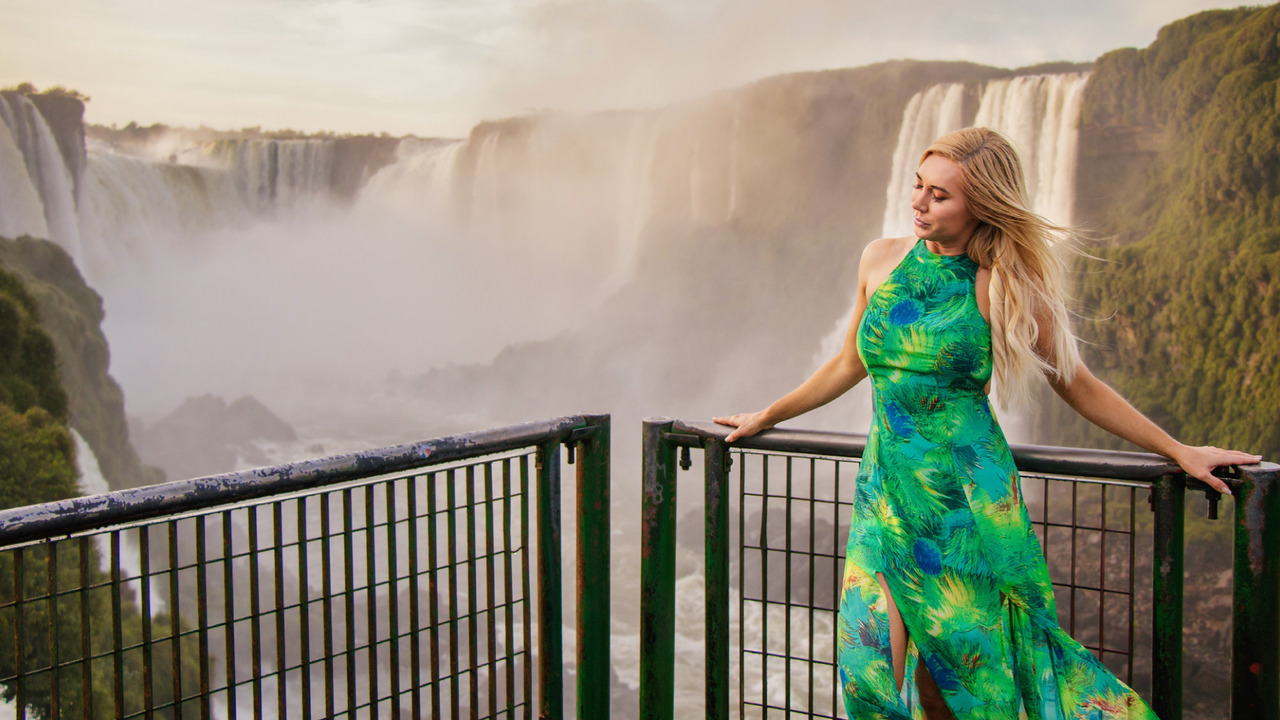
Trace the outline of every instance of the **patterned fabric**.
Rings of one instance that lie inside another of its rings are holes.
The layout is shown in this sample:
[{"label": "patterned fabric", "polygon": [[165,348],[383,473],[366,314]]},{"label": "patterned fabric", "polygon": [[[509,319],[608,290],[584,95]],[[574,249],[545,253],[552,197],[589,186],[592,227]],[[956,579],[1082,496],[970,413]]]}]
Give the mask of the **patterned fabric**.
[{"label": "patterned fabric", "polygon": [[[874,418],[859,474],[839,606],[838,657],[846,708],[851,718],[922,719],[913,678],[915,662],[923,661],[959,720],[1030,718],[1038,720],[1156,718],[1145,703],[1059,626],[1048,571],[1020,494],[1020,484],[1011,453],[988,403],[986,387],[992,371],[990,329],[974,298],[977,266],[969,257],[935,255],[920,241],[871,297],[858,332],[859,352],[873,382]],[[904,690],[895,691],[886,600],[876,574],[882,572],[911,638]]]}]

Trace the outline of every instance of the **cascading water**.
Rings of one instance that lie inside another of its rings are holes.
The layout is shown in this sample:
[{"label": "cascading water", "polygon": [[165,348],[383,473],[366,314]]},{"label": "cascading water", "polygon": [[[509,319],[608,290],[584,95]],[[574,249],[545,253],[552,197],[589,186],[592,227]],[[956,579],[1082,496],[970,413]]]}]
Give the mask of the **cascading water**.
[{"label": "cascading water", "polygon": [[[38,193],[43,212],[47,237],[66,249],[75,258],[80,258],[80,235],[76,215],[75,184],[52,131],[45,119],[31,101],[19,93],[0,93],[0,118],[8,129],[8,142],[22,154],[29,186]],[[15,189],[13,196],[0,202],[0,207],[14,206],[15,210],[14,224],[20,228],[39,230],[38,224],[31,215],[34,207],[29,193],[19,177],[5,181],[5,187],[12,185]],[[0,162],[12,163],[13,152],[0,150]]]},{"label": "cascading water", "polygon": [[[915,95],[904,111],[887,198],[882,233],[888,238],[912,233],[910,200],[915,163],[931,142],[942,134],[971,125],[990,127],[1006,135],[1022,156],[1032,208],[1055,224],[1070,225],[1073,202],[1078,125],[1083,92],[1088,79],[1087,72],[1050,75],[1035,75],[990,81],[981,89],[981,98],[975,118],[967,119],[962,116],[964,84],[937,85]],[[847,312],[823,341],[815,360],[815,367],[837,353],[842,346],[853,311],[852,301]],[[869,402],[855,402],[859,409],[855,427],[863,427],[870,418]]]}]

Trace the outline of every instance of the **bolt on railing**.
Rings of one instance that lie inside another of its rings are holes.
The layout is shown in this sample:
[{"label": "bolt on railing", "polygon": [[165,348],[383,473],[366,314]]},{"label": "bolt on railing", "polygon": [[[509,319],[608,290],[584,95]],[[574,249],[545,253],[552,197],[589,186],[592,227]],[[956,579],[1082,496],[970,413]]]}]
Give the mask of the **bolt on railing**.
[{"label": "bolt on railing", "polygon": [[[691,468],[690,447],[703,451],[705,555],[705,701],[707,718],[729,718],[735,693],[738,717],[765,716],[776,709],[783,718],[797,709],[813,717],[842,717],[832,637],[822,658],[815,649],[815,619],[833,612],[841,552],[817,552],[814,539],[815,506],[829,504],[835,517],[828,524],[842,541],[851,504],[840,485],[851,491],[865,436],[776,429],[728,446],[724,441],[730,429],[709,423],[654,419],[644,422],[642,483],[641,717],[657,720],[675,717],[675,585],[677,449],[684,469]],[[1059,603],[1060,619],[1070,632],[1090,635],[1083,642],[1132,685],[1135,665],[1147,660],[1135,655],[1135,596],[1144,590],[1134,576],[1140,490],[1148,490],[1153,514],[1152,544],[1150,695],[1153,708],[1163,720],[1182,718],[1183,586],[1183,532],[1185,491],[1189,488],[1208,496],[1210,517],[1217,517],[1218,493],[1185,475],[1165,458],[1148,454],[1025,446],[1012,448],[1025,485],[1038,479],[1043,502],[1038,524],[1057,590],[1068,601]],[[1280,720],[1280,466],[1264,463],[1236,468],[1224,477],[1234,493],[1234,540],[1232,608],[1231,716],[1240,720]],[[782,547],[770,545],[770,501],[785,503]],[[737,560],[738,664],[732,663],[731,615],[734,584],[729,570]],[[793,538],[792,495],[808,512],[808,540]],[[792,589],[792,556],[808,556],[808,588]],[[761,649],[748,649],[744,616],[759,612]],[[813,487],[818,460],[832,464],[823,477],[836,486],[822,499]],[[769,664],[783,665],[781,701],[771,701]],[[1071,499],[1069,518],[1049,506],[1064,489]],[[795,614],[807,614],[808,637],[792,638]],[[770,489],[769,460],[783,461],[783,478]],[[794,487],[793,463],[808,464],[808,483]],[[1108,572],[1108,559],[1127,555],[1127,572]],[[1096,565],[1097,580],[1076,566],[1087,553]],[[771,592],[770,570],[784,573],[785,588]],[[821,709],[814,704],[815,685],[833,694]],[[747,507],[758,508],[758,529],[746,527]],[[729,467],[737,465],[737,508],[734,504]],[[826,590],[815,580],[814,566],[831,577]],[[1094,607],[1081,607],[1077,613],[1077,595],[1095,597]],[[1097,520],[1081,519],[1076,512],[1092,505]],[[746,473],[747,456],[760,456],[760,467]],[[743,677],[748,668],[760,676],[750,688]],[[1118,622],[1127,642],[1117,642],[1111,623]],[[1079,497],[1090,491],[1099,501],[1081,504]],[[808,666],[793,683],[794,665]],[[1096,628],[1084,619],[1097,609]],[[787,624],[769,634],[769,622]],[[1092,542],[1076,546],[1081,535]],[[770,621],[771,608],[782,615]],[[1070,542],[1052,536],[1061,531]]]},{"label": "bolt on railing", "polygon": [[577,466],[577,717],[595,718],[609,715],[609,416],[574,416],[310,461],[0,511],[0,686],[13,697],[17,717],[228,717],[245,711],[256,717],[564,717],[560,527],[561,446]]}]

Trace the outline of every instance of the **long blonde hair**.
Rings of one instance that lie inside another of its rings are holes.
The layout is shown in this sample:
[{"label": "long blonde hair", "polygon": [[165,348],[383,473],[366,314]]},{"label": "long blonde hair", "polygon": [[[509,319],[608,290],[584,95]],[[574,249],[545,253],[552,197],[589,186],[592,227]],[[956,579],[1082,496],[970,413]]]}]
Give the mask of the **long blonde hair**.
[{"label": "long blonde hair", "polygon": [[[1071,240],[1071,233],[1029,210],[1022,163],[1008,139],[988,128],[967,128],[940,137],[924,153],[920,162],[934,154],[954,161],[961,169],[961,190],[978,225],[967,245],[967,255],[991,273],[989,292],[995,382],[1002,407],[1029,399],[1032,376],[1038,373],[1070,382],[1080,362],[1076,339],[1071,330],[1065,300],[1066,267],[1055,246]],[[1050,357],[1041,357],[1035,349],[1039,333],[1038,317],[1045,319],[1052,333]]]}]

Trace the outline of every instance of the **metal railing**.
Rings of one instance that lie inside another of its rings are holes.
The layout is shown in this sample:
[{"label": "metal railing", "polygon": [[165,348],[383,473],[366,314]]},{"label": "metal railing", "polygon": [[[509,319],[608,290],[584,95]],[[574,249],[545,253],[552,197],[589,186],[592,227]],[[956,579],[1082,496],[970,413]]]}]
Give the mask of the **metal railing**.
[{"label": "metal railing", "polygon": [[577,467],[577,716],[609,716],[609,417],[574,416],[317,460],[81,498],[0,512],[0,684],[21,717],[327,717],[563,717],[561,520],[561,446]]},{"label": "metal railing", "polygon": [[[640,711],[642,718],[674,718],[675,654],[677,451],[682,469],[691,467],[690,448],[703,450],[705,533],[705,711],[707,717],[843,717],[835,658],[834,617],[857,468],[866,436],[776,429],[728,446],[724,441],[729,429],[708,422],[646,420],[643,431],[642,562]],[[1186,490],[1204,491],[1215,518],[1220,495],[1156,455],[1027,446],[1013,447],[1025,494],[1052,575],[1061,624],[1124,680],[1143,691],[1162,720],[1180,720],[1183,710],[1183,540]],[[1231,717],[1241,720],[1280,720],[1280,466],[1265,463],[1242,467],[1225,478],[1234,493],[1234,552],[1232,568]],[[1135,571],[1149,562],[1150,581]]]}]

